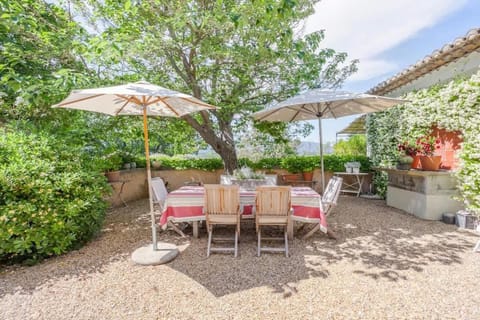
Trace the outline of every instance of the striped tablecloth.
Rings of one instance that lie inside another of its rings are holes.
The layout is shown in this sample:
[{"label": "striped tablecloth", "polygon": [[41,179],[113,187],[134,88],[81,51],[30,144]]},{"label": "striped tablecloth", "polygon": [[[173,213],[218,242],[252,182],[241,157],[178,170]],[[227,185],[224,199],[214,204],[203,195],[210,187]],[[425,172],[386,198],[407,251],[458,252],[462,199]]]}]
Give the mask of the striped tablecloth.
[{"label": "striped tablecloth", "polygon": [[[203,212],[204,198],[204,188],[200,186],[185,186],[168,194],[165,205],[164,211],[160,219],[160,225],[163,226],[170,220],[174,222],[201,221],[206,219]],[[323,212],[321,201],[321,196],[312,189],[308,187],[292,187],[292,206],[294,210],[292,220],[310,223],[319,223],[323,232],[327,232],[327,222]],[[253,208],[255,201],[255,191],[240,190],[240,204],[242,208],[242,218],[253,218]]]}]

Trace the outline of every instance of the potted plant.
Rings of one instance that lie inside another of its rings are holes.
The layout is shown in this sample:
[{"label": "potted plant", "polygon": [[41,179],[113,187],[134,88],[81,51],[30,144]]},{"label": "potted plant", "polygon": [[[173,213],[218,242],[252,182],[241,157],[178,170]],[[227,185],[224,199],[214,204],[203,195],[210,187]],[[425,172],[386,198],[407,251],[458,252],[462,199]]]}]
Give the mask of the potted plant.
[{"label": "potted plant", "polygon": [[108,181],[118,181],[120,178],[120,171],[117,171],[121,168],[123,160],[121,156],[117,151],[113,151],[107,154],[106,154],[102,157],[101,166],[104,171]]},{"label": "potted plant", "polygon": [[318,163],[318,159],[315,157],[302,157],[300,162],[302,166],[302,171],[303,179],[306,181],[312,181],[313,179],[313,174],[316,167],[317,169]]},{"label": "potted plant", "polygon": [[282,175],[282,178],[285,182],[290,181],[294,181],[299,180],[300,175],[299,174],[303,172],[303,167],[304,167],[300,158],[301,157],[292,156],[291,157],[287,157],[282,159],[281,164],[281,168],[288,171],[290,173],[288,174]]},{"label": "potted plant", "polygon": [[411,167],[414,159],[411,156],[403,154],[400,154],[397,158],[396,168],[399,170],[409,170]]},{"label": "potted plant", "polygon": [[229,178],[232,184],[237,184],[244,188],[248,190],[251,189],[255,189],[256,186],[258,186],[267,184],[266,180],[265,175],[261,173],[255,172],[249,167],[242,167],[242,168],[234,170],[233,177]]},{"label": "potted plant", "polygon": [[416,144],[418,146],[418,150],[417,155],[420,155],[420,159],[422,170],[427,171],[436,171],[440,168],[441,160],[441,156],[435,155],[434,156],[435,150],[440,148],[440,141],[435,139],[434,137],[424,137],[417,139]]},{"label": "potted plant", "polygon": [[435,151],[440,148],[440,140],[436,139],[431,136],[425,136],[420,138],[416,139],[414,143],[410,141],[406,141],[398,145],[398,151],[412,157],[413,161],[411,167],[416,169],[420,169],[426,171],[435,171],[440,168],[441,160],[441,156],[434,155]]},{"label": "potted plant", "polygon": [[[419,152],[419,148],[416,144],[409,141],[405,141],[402,143],[397,145],[397,149],[399,153],[397,160],[397,164],[401,164],[400,165],[400,169],[398,165],[397,165],[397,169],[403,170],[407,170],[411,168],[414,169],[421,169],[420,161],[418,155],[417,157],[417,152]],[[412,159],[410,163],[410,167],[408,169],[406,164],[409,162],[408,157]]]},{"label": "potted plant", "polygon": [[361,163],[359,162],[348,162],[344,164],[345,168],[347,173],[359,173],[360,171]]}]

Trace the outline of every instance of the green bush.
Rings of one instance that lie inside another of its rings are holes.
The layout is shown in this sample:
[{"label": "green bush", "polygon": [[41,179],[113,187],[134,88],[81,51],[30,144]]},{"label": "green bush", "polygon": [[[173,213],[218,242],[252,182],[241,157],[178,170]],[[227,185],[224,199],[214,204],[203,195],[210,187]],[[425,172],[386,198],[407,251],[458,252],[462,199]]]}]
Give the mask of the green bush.
[{"label": "green bush", "polygon": [[[467,79],[456,79],[444,84],[436,85],[429,88],[411,92],[402,97],[408,102],[382,112],[371,114],[367,117],[367,134],[373,162],[376,166],[391,166],[395,164],[398,152],[397,147],[399,143],[424,136],[429,136],[433,126],[450,131],[460,131],[464,142],[458,152],[459,162],[459,167],[455,170],[461,199],[466,207],[480,216],[480,158],[479,154],[480,136],[480,117],[478,112],[480,105],[480,71]],[[386,190],[387,180],[387,174],[379,175],[375,183],[377,189]]]},{"label": "green bush", "polygon": [[342,140],[338,142],[334,145],[334,154],[341,155],[366,155],[366,135],[353,135],[347,140]]},{"label": "green bush", "polygon": [[281,164],[282,158],[264,158],[254,163],[253,162],[251,168],[258,170],[269,170],[282,167],[281,166]]},{"label": "green bush", "polygon": [[[314,170],[316,168],[320,168],[320,156],[290,156],[283,158],[263,158],[256,162],[246,158],[238,159],[239,167],[247,166],[255,170],[266,170],[278,168],[287,170],[293,173],[297,173]],[[172,157],[163,155],[161,156],[156,155],[151,157],[151,161],[159,161],[161,164],[161,169],[168,170],[178,170],[195,169],[209,171],[213,171],[224,168],[221,158],[197,159],[189,159],[178,156]],[[325,171],[345,171],[344,165],[346,162],[357,161],[361,163],[361,171],[365,172],[370,170],[371,164],[369,158],[365,156],[343,155],[333,155],[329,154],[324,156],[324,161]]]},{"label": "green bush", "polygon": [[24,260],[32,262],[47,256],[62,254],[90,239],[101,227],[107,205],[103,198],[109,189],[104,177],[83,161],[79,151],[57,142],[50,136],[6,132],[0,139],[0,261],[19,261]]},{"label": "green bush", "polygon": [[179,156],[170,157],[163,155],[161,156],[152,156],[150,160],[152,161],[159,161],[161,164],[161,169],[173,169],[178,170],[195,169],[207,171],[212,171],[223,168],[223,161],[219,158],[195,159],[191,159]]},{"label": "green bush", "polygon": [[[365,156],[343,155],[327,154],[329,155],[324,155],[324,170],[327,171],[337,172],[341,172],[345,171],[344,163],[349,162],[356,161],[361,163],[361,171],[366,172],[370,171],[371,164],[369,158]],[[290,156],[282,159],[281,168],[287,170],[292,173],[297,173],[309,171],[313,169],[321,167],[320,162],[320,156]]]}]

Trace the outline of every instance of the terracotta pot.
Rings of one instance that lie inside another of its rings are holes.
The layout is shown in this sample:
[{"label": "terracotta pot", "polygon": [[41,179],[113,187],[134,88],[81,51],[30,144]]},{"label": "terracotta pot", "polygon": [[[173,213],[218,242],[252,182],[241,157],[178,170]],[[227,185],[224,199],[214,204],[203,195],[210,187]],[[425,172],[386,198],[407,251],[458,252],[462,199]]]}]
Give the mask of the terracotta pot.
[{"label": "terracotta pot", "polygon": [[313,171],[309,171],[307,172],[303,172],[303,177],[304,181],[312,181],[313,179]]},{"label": "terracotta pot", "polygon": [[441,162],[441,156],[420,156],[420,160],[423,172],[424,171],[435,171],[439,170]]},{"label": "terracotta pot", "polygon": [[282,175],[282,177],[283,181],[298,181],[299,179],[299,175],[297,174],[286,174]]},{"label": "terracotta pot", "polygon": [[105,174],[109,182],[115,181],[119,181],[120,179],[120,171],[107,171],[109,172],[105,172]]},{"label": "terracotta pot", "polygon": [[411,168],[414,169],[422,169],[422,168],[420,160],[420,156],[414,156],[413,159],[413,163],[412,161]]}]

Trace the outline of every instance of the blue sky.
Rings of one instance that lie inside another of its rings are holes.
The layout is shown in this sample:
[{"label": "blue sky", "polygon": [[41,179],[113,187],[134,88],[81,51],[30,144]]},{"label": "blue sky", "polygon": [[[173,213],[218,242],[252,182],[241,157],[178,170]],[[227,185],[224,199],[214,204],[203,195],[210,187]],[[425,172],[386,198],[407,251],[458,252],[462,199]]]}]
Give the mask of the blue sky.
[{"label": "blue sky", "polygon": [[[350,58],[360,60],[359,71],[345,82],[343,89],[358,92],[364,92],[413,64],[457,38],[465,35],[470,29],[480,27],[480,2],[476,0],[396,0],[391,1],[379,0],[322,0],[316,6],[316,12],[307,21],[305,27],[306,34],[315,30],[325,29],[326,35],[323,46],[342,52],[347,52]],[[323,141],[335,141],[335,134],[346,126],[357,117],[352,116],[335,120],[323,119]],[[312,121],[316,129],[304,140],[319,142],[317,121]]]}]

